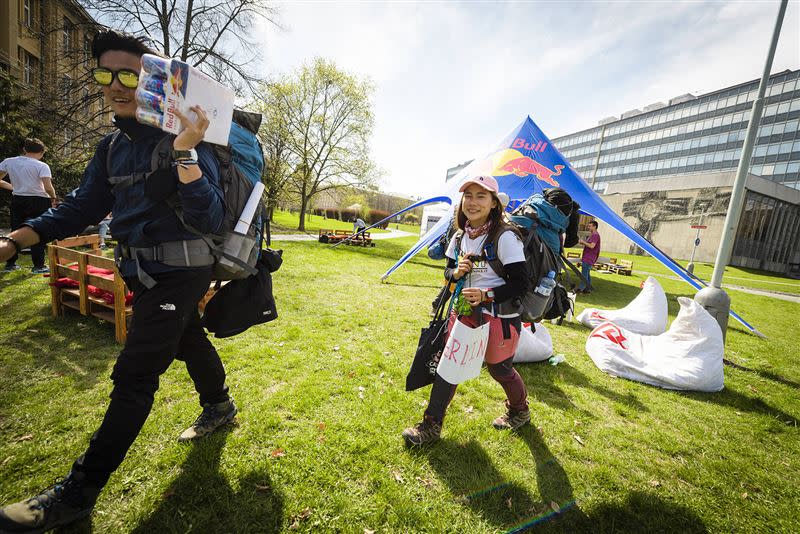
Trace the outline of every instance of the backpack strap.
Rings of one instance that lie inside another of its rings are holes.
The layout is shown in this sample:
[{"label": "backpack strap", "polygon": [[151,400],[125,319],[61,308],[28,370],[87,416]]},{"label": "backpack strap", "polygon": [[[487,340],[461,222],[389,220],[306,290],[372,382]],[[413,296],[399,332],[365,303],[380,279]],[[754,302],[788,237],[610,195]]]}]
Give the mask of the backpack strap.
[{"label": "backpack strap", "polygon": [[152,153],[151,158],[151,170],[148,172],[136,172],[126,175],[116,176],[112,176],[111,171],[111,167],[112,151],[119,136],[122,132],[118,130],[114,133],[108,148],[106,158],[106,167],[108,178],[108,182],[112,187],[113,192],[129,187],[137,183],[144,181],[155,172],[169,167],[171,162],[170,157],[172,143],[175,137],[174,135],[166,135],[159,140]]},{"label": "backpack strap", "polygon": [[[495,272],[499,276],[505,280],[506,278],[506,273],[502,262],[499,258],[499,241],[502,235],[507,232],[512,231],[512,228],[506,227],[503,231],[498,233],[495,237],[492,242],[484,245],[484,255],[486,255],[486,249],[488,245],[491,245],[491,249],[493,252],[493,258],[487,258],[488,263]],[[523,243],[523,250],[526,250],[532,238],[530,231]]]}]

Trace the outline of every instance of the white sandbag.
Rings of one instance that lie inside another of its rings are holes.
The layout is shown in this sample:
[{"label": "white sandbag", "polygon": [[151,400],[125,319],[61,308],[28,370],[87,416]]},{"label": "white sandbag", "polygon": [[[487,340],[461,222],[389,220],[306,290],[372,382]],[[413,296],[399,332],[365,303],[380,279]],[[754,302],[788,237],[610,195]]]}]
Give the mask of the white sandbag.
[{"label": "white sandbag", "polygon": [[723,360],[724,346],[721,330],[716,320],[701,306],[689,298],[678,297],[681,309],[668,331],[656,336],[645,336],[634,333],[611,322],[604,322],[592,331],[586,342],[586,351],[597,367],[608,374],[668,389],[712,392],[721,390],[724,386]]},{"label": "white sandbag", "polygon": [[649,276],[644,283],[641,291],[628,305],[621,309],[615,310],[603,310],[596,308],[586,308],[577,316],[577,320],[589,328],[595,328],[605,321],[610,321],[620,327],[632,332],[644,335],[657,335],[666,331],[668,319],[668,309],[666,296],[663,289],[657,280]]},{"label": "white sandbag", "polygon": [[529,362],[537,362],[546,360],[553,354],[553,342],[550,334],[541,322],[535,325],[535,332],[532,332],[530,323],[523,323],[520,333],[518,346],[513,359],[514,363]]}]

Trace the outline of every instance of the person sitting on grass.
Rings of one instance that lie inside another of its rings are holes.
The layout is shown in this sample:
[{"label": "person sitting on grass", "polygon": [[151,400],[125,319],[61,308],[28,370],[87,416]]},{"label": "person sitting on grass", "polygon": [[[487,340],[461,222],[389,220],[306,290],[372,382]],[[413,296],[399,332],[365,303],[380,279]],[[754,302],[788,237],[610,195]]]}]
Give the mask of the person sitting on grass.
[{"label": "person sitting on grass", "polygon": [[[202,326],[197,307],[207,291],[212,278],[213,257],[204,241],[184,227],[183,221],[203,233],[218,232],[224,218],[224,203],[219,174],[219,165],[209,147],[201,143],[210,122],[203,109],[193,105],[196,121],[176,112],[185,128],[171,140],[173,166],[157,177],[161,185],[170,185],[182,208],[182,221],[164,199],[151,197],[145,183],[133,181],[136,176],[144,177],[151,168],[152,153],[168,133],[136,122],[136,91],[143,53],[155,53],[139,38],[105,29],[95,35],[90,49],[99,66],[91,71],[115,115],[115,124],[124,135],[111,134],[101,140],[79,186],[55,209],[27,222],[20,228],[0,238],[0,261],[8,259],[24,247],[75,235],[88,226],[96,224],[112,210],[119,271],[134,295],[132,319],[126,342],[115,363],[111,376],[113,387],[105,416],[86,449],[63,479],[33,497],[0,509],[0,533],[40,533],[90,516],[99,494],[114,471],[119,467],[142,428],[152,408],[160,377],[176,358],[184,360],[202,405],[202,414],[177,439],[182,442],[205,436],[233,419],[238,410],[228,392],[223,364]],[[127,187],[111,187],[111,176],[131,181]]]},{"label": "person sitting on grass", "polygon": [[[507,397],[505,403],[506,413],[494,420],[493,424],[496,429],[516,429],[530,422],[526,386],[512,362],[518,343],[521,326],[518,301],[527,290],[530,282],[520,235],[503,218],[504,207],[498,195],[498,183],[492,176],[479,176],[466,181],[460,189],[463,194],[455,222],[459,230],[450,241],[446,255],[449,261],[444,276],[451,283],[467,277],[461,293],[473,309],[472,315],[458,318],[454,310],[448,321],[448,334],[457,319],[475,328],[481,321],[491,324],[485,359],[490,374],[505,390]],[[402,435],[409,445],[420,445],[439,440],[446,410],[456,390],[456,385],[450,384],[437,374],[432,387],[428,406],[420,423],[403,431]],[[498,234],[496,256],[504,266],[506,278],[501,278],[492,268],[488,259],[494,259],[494,251],[486,245],[494,242]]]}]

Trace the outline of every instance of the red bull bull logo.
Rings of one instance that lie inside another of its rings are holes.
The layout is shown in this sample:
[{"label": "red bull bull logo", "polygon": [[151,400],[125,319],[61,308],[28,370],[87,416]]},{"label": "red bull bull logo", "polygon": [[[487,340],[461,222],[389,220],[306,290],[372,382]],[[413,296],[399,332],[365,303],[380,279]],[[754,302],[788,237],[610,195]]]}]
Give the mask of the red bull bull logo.
[{"label": "red bull bull logo", "polygon": [[505,163],[499,170],[521,177],[532,175],[554,187],[559,187],[559,183],[552,178],[560,175],[564,165],[555,165],[553,170],[526,156],[522,156],[511,160]]}]

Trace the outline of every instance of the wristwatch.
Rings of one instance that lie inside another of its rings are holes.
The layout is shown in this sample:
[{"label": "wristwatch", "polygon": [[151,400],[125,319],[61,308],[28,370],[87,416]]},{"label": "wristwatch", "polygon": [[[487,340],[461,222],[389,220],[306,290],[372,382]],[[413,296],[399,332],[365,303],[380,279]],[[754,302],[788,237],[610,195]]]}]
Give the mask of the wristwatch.
[{"label": "wristwatch", "polygon": [[178,150],[172,149],[171,156],[173,161],[179,161],[186,160],[197,161],[198,157],[196,149],[192,149],[188,150]]},{"label": "wristwatch", "polygon": [[485,295],[486,297],[485,302],[493,302],[495,294],[494,293],[493,289],[487,289],[489,290],[485,290]]}]

